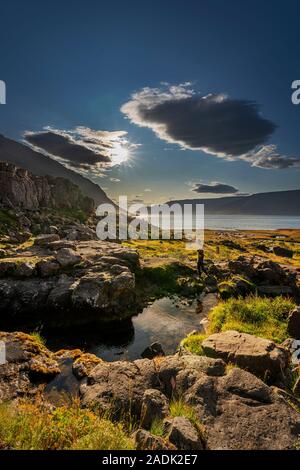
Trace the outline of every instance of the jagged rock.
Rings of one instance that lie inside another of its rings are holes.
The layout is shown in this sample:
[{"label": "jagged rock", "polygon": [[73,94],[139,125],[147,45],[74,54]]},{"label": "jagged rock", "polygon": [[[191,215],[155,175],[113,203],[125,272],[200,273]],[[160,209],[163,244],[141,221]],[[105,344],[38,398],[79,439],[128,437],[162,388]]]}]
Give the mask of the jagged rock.
[{"label": "jagged rock", "polygon": [[64,268],[72,266],[79,263],[81,260],[81,256],[76,253],[75,251],[70,248],[62,248],[57,252],[56,257],[56,259],[59,264]]},{"label": "jagged rock", "polygon": [[183,450],[203,450],[204,448],[203,443],[196,429],[188,419],[184,417],[176,417],[168,422],[167,429],[168,437],[169,441],[175,445],[178,449]]},{"label": "jagged rock", "polygon": [[160,437],[152,435],[151,433],[143,429],[139,429],[134,432],[132,436],[135,442],[135,446],[137,450],[176,450],[176,447],[169,443],[167,441]]},{"label": "jagged rock", "polygon": [[94,208],[94,203],[92,199],[84,196],[78,186],[64,178],[48,176],[37,176],[32,174],[26,170],[5,162],[0,162],[0,185],[1,189],[0,198],[0,202],[8,207],[21,208],[31,210],[35,210],[42,207],[63,208],[81,210],[88,213],[92,212]]},{"label": "jagged rock", "polygon": [[34,242],[34,245],[38,246],[45,247],[50,243],[57,241],[59,241],[60,237],[56,234],[42,234],[37,236]]},{"label": "jagged rock", "polygon": [[285,247],[279,246],[274,246],[272,252],[277,256],[285,257],[290,258],[292,258],[294,253],[293,250],[289,249]]},{"label": "jagged rock", "polygon": [[300,307],[296,307],[290,314],[288,320],[288,332],[291,337],[295,339],[300,339]]},{"label": "jagged rock", "polygon": [[213,357],[219,357],[228,362],[230,362],[248,370],[262,377],[266,377],[273,379],[281,373],[287,367],[288,361],[288,356],[287,351],[277,346],[274,342],[247,334],[231,330],[214,334],[205,339],[201,345],[206,355]]},{"label": "jagged rock", "polygon": [[168,401],[166,397],[163,393],[158,390],[154,389],[149,389],[144,392],[142,399],[141,421],[141,425],[146,429],[150,428],[152,422],[156,419],[161,420],[167,416],[169,412],[169,405]]},{"label": "jagged rock", "polygon": [[156,342],[153,343],[143,351],[141,355],[143,358],[152,359],[157,356],[165,356],[165,354],[162,347],[160,343]]}]

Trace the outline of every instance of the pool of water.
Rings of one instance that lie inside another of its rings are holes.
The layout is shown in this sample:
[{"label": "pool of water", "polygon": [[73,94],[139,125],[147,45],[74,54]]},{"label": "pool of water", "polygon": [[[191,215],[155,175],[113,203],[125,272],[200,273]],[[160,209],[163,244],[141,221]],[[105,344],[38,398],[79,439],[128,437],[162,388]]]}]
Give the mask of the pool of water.
[{"label": "pool of water", "polygon": [[144,309],[139,315],[118,324],[114,324],[113,328],[104,328],[100,326],[82,328],[74,330],[52,332],[42,331],[41,333],[46,339],[47,346],[53,350],[75,348],[79,348],[92,353],[107,361],[126,360],[133,360],[139,358],[147,346],[156,341],[160,342],[166,354],[171,354],[175,352],[181,340],[189,333],[194,330],[200,330],[204,328],[205,320],[209,311],[217,302],[215,294],[206,294],[202,300],[195,300],[181,299],[177,297],[165,297],[155,301]]}]

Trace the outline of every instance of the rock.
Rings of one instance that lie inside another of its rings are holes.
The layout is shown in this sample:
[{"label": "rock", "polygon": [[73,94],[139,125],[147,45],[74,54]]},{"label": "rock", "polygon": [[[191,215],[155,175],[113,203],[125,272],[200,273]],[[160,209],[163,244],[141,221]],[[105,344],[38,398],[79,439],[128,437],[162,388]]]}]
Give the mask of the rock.
[{"label": "rock", "polygon": [[0,402],[16,399],[17,397],[39,392],[39,384],[46,383],[53,377],[60,372],[59,366],[52,353],[35,339],[33,336],[18,332],[10,333],[0,332],[0,340],[5,343],[6,353],[6,363],[0,366]]},{"label": "rock", "polygon": [[165,356],[165,354],[162,347],[160,343],[156,342],[154,342],[142,352],[141,356],[144,358],[152,359],[157,356]]},{"label": "rock", "polygon": [[300,339],[300,307],[296,307],[290,314],[288,318],[288,332],[291,337],[295,339]]},{"label": "rock", "polygon": [[132,436],[135,442],[135,446],[137,450],[176,450],[176,447],[166,441],[162,438],[157,436],[152,435],[151,433],[143,429],[138,429]]},{"label": "rock", "polygon": [[56,234],[40,234],[42,235],[38,235],[34,241],[34,245],[38,246],[45,247],[50,243],[57,241],[60,239],[58,235]]},{"label": "rock", "polygon": [[229,261],[228,266],[229,269],[231,273],[238,274],[244,276],[245,276],[249,279],[252,279],[255,275],[256,271],[252,261],[243,256],[239,256],[236,260]]},{"label": "rock", "polygon": [[81,353],[79,356],[75,358],[72,368],[74,375],[80,380],[83,378],[88,376],[88,375],[96,365],[102,362],[102,360],[93,354],[87,353]]},{"label": "rock", "polygon": [[169,405],[168,401],[166,397],[163,393],[158,390],[154,389],[149,389],[144,392],[142,399],[141,420],[141,424],[143,428],[150,429],[152,422],[156,419],[161,420],[167,416],[169,412]]},{"label": "rock", "polygon": [[171,443],[175,445],[178,449],[183,450],[203,450],[204,448],[203,443],[196,429],[188,419],[184,417],[176,417],[170,421],[172,422],[167,426],[168,432],[168,438]]},{"label": "rock", "polygon": [[0,278],[6,277],[7,276],[11,276],[14,272],[16,268],[16,263],[13,261],[1,261],[0,264]]},{"label": "rock", "polygon": [[82,402],[83,406],[92,406],[96,404],[101,410],[112,410],[118,414],[123,414],[130,410],[133,415],[140,417],[141,413],[144,394],[147,389],[159,388],[159,382],[154,362],[147,359],[141,359],[133,362],[118,361],[110,363],[102,362],[95,367],[87,377],[87,382],[81,385],[80,389]]},{"label": "rock", "polygon": [[[179,445],[184,447],[196,445],[196,439],[200,439],[199,448],[220,449],[293,449],[297,444],[300,431],[300,415],[291,407],[287,401],[261,380],[249,372],[238,368],[225,369],[225,363],[219,359],[205,358],[191,354],[181,356],[177,354],[172,356],[167,356],[157,362],[145,359],[131,362],[122,361],[109,363],[102,362],[93,368],[80,388],[82,405],[89,407],[97,406],[102,410],[110,410],[120,416],[130,409],[132,417],[141,423],[145,396],[154,397],[153,388],[159,392],[153,400],[158,410],[161,405],[164,410],[166,402],[177,396],[185,403],[192,407],[199,424],[205,426],[205,443],[202,435],[188,421],[183,427],[181,421],[177,427],[178,435],[175,440],[184,439]],[[166,431],[171,429],[172,419],[166,418],[165,423]],[[149,437],[149,433],[143,432],[142,435]],[[205,372],[207,366],[210,376]],[[210,359],[207,364],[203,360]]]},{"label": "rock", "polygon": [[230,330],[220,333],[214,334],[205,339],[201,345],[206,355],[213,357],[219,357],[226,361],[237,365],[261,377],[267,377],[274,380],[287,367],[288,361],[288,355],[287,351],[277,346],[274,342],[247,334]]},{"label": "rock", "polygon": [[88,214],[92,212],[94,208],[94,201],[90,198],[84,196],[78,186],[64,178],[47,176],[40,176],[34,175],[27,170],[5,162],[0,162],[0,185],[1,189],[0,198],[0,203],[7,207],[20,208],[30,210],[36,210],[44,207],[62,209],[71,209],[80,210]]},{"label": "rock", "polygon": [[55,226],[51,225],[49,227],[49,233],[52,234],[57,234],[59,233],[59,229]]},{"label": "rock", "polygon": [[57,275],[60,270],[60,266],[58,262],[57,262],[53,259],[47,259],[45,260],[39,261],[36,266],[39,274],[42,278],[48,277],[52,276]]},{"label": "rock", "polygon": [[32,276],[35,272],[35,266],[27,262],[20,262],[22,263],[17,263],[13,272],[13,276],[19,278],[27,278]]},{"label": "rock", "polygon": [[229,239],[222,239],[224,240],[220,240],[219,244],[227,247],[233,249],[237,250],[241,252],[243,252],[247,251],[246,249],[235,242]]},{"label": "rock", "polygon": [[292,296],[294,292],[293,288],[290,286],[267,285],[260,285],[262,286],[257,286],[257,290],[260,295],[264,295],[274,297],[282,295],[286,295],[284,296],[290,295]]},{"label": "rock", "polygon": [[273,249],[273,253],[277,256],[283,257],[292,258],[294,253],[293,250],[291,250],[285,247],[279,246],[274,246]]},{"label": "rock", "polygon": [[58,263],[64,268],[66,268],[74,265],[79,263],[81,260],[81,256],[76,253],[75,251],[70,248],[61,248],[57,253],[55,257]]}]

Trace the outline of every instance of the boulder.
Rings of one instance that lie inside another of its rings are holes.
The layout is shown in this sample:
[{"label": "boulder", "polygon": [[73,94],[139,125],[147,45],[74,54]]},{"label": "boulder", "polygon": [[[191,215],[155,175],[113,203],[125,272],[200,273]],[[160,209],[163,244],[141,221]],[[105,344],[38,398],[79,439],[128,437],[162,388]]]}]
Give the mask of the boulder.
[{"label": "boulder", "polygon": [[141,421],[141,426],[147,429],[151,427],[152,422],[156,419],[161,420],[167,416],[169,412],[169,405],[167,397],[163,393],[156,389],[149,389],[144,392],[142,400]]},{"label": "boulder", "polygon": [[165,356],[165,354],[162,347],[160,343],[156,342],[153,343],[143,351],[141,355],[143,358],[152,359],[157,356]]},{"label": "boulder", "polygon": [[286,369],[288,362],[289,355],[285,349],[279,347],[272,341],[232,330],[229,330],[224,332],[211,335],[203,341],[202,346],[204,353],[212,357],[219,357],[226,361],[237,365],[257,375],[265,378],[274,379]]},{"label": "boulder", "polygon": [[57,261],[61,266],[63,268],[67,268],[79,263],[81,260],[81,256],[75,252],[75,251],[70,248],[61,248],[61,249],[57,251],[57,253],[55,257]]},{"label": "boulder", "polygon": [[39,384],[45,384],[52,378],[60,372],[59,366],[52,353],[34,337],[20,332],[7,333],[5,332],[0,332],[0,341],[5,342],[6,358],[6,363],[0,365],[0,402],[14,399],[27,394],[31,396],[39,391]]},{"label": "boulder", "polygon": [[42,278],[48,277],[52,276],[57,275],[61,268],[60,267],[59,263],[53,259],[46,259],[38,262],[36,266],[39,274]]},{"label": "boulder", "polygon": [[34,241],[34,245],[38,246],[45,247],[50,243],[54,242],[59,240],[60,238],[58,234],[40,234],[42,235],[38,235]]},{"label": "boulder", "polygon": [[289,258],[292,258],[294,253],[293,250],[289,249],[285,247],[279,246],[274,246],[273,249],[273,253],[277,256]]},{"label": "boulder", "polygon": [[22,263],[17,263],[13,272],[13,276],[19,278],[26,278],[30,277],[35,274],[35,266],[28,262],[20,262]]},{"label": "boulder", "polygon": [[188,419],[184,417],[176,417],[171,420],[167,420],[166,429],[169,441],[176,446],[179,450],[203,450],[204,448],[203,442],[196,429]]},{"label": "boulder", "polygon": [[134,440],[136,449],[139,450],[176,450],[176,447],[169,443],[161,437],[155,436],[149,432],[143,429],[139,429],[134,432],[132,436]]},{"label": "boulder", "polygon": [[291,337],[295,339],[300,339],[300,307],[296,307],[290,314],[288,318],[288,332]]}]

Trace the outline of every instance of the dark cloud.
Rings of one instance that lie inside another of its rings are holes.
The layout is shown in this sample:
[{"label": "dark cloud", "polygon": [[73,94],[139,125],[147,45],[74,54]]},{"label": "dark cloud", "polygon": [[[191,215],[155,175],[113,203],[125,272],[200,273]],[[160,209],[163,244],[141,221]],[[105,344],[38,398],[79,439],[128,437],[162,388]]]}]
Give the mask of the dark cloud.
[{"label": "dark cloud", "polygon": [[44,132],[27,134],[26,139],[29,143],[55,156],[68,161],[74,167],[87,166],[89,167],[101,162],[106,163],[110,162],[110,157],[99,152],[97,153],[86,147],[73,142],[69,136],[65,136],[49,131]]},{"label": "dark cloud", "polygon": [[194,183],[194,184],[191,190],[197,193],[218,194],[235,194],[239,192],[240,191],[236,188],[232,186],[222,183],[215,182],[215,183],[204,184],[202,183]]},{"label": "dark cloud", "polygon": [[187,84],[171,87],[165,90],[155,89],[144,89],[140,92],[133,95],[131,100],[122,106],[121,110],[133,122],[139,125],[152,128],[160,138],[171,143],[176,143],[186,148],[194,150],[201,150],[224,157],[235,157],[245,154],[259,146],[265,143],[276,127],[274,123],[262,117],[259,111],[259,107],[255,102],[243,100],[235,100],[221,94],[201,95],[194,92]]},{"label": "dark cloud", "polygon": [[264,145],[276,128],[275,124],[261,115],[258,104],[252,101],[232,99],[223,94],[210,94],[205,96],[193,91],[190,82],[174,86],[166,84],[160,88],[145,88],[133,94],[130,100],[121,107],[121,111],[135,124],[152,129],[159,138],[169,143],[180,145],[183,149],[198,150],[229,160],[240,160],[247,161],[251,166],[269,169],[282,169],[294,167],[300,167],[300,159],[279,154],[275,145]]}]

